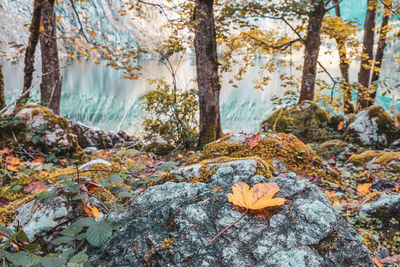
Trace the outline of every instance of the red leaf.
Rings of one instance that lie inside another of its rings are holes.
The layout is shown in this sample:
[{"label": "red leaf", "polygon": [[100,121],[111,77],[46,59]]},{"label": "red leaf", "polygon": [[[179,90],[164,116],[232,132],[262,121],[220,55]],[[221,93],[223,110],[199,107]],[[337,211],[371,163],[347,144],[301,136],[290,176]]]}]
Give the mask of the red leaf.
[{"label": "red leaf", "polygon": [[256,146],[257,146],[260,140],[260,133],[257,134],[250,137],[246,138],[245,139],[243,143],[243,144],[247,145],[250,149],[252,149]]},{"label": "red leaf", "polygon": [[87,190],[90,194],[93,194],[100,186],[101,188],[101,185],[97,183],[93,182],[85,182],[84,184]]},{"label": "red leaf", "polygon": [[3,197],[1,197],[0,200],[0,208],[5,206],[9,204],[10,201],[7,199]]},{"label": "red leaf", "polygon": [[33,182],[28,185],[24,187],[23,192],[25,193],[38,194],[46,190],[47,189],[46,185],[42,182],[36,181],[37,182]]}]

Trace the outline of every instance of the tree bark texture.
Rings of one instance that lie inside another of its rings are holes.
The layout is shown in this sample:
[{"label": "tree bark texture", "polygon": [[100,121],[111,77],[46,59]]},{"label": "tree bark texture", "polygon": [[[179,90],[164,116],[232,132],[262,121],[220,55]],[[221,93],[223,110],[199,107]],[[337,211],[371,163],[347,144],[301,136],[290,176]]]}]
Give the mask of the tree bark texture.
[{"label": "tree bark texture", "polygon": [[29,93],[24,93],[32,86],[33,74],[34,70],[35,54],[36,47],[39,40],[40,29],[41,7],[41,0],[35,0],[33,7],[33,13],[29,30],[30,34],[27,47],[25,52],[24,69],[24,78],[23,97],[19,101],[29,98]]},{"label": "tree bark texture", "polygon": [[6,105],[4,91],[5,86],[4,85],[4,78],[2,69],[2,65],[0,65],[0,110],[6,107]]},{"label": "tree bark texture", "polygon": [[315,2],[314,10],[308,14],[309,20],[306,39],[304,40],[305,50],[304,59],[301,88],[299,102],[300,103],[305,100],[314,100],[315,79],[316,81],[317,68],[318,56],[320,48],[321,41],[320,37],[321,33],[322,21],[326,11],[325,8],[325,4],[323,0]]},{"label": "tree bark texture", "polygon": [[[347,58],[346,44],[346,40],[340,37],[336,39],[339,56],[340,61],[339,66],[343,83],[342,82],[343,98],[343,106],[345,114],[351,114],[355,111],[352,97],[349,76],[349,62]],[[336,17],[341,18],[341,12],[339,4],[339,0],[332,0],[333,4],[335,8]]]},{"label": "tree bark texture", "polygon": [[357,105],[357,109],[365,108],[368,107],[369,101],[369,91],[371,72],[371,68],[373,57],[374,33],[375,24],[376,10],[377,0],[368,0],[368,3],[364,27],[364,35],[363,40],[362,55],[360,69],[358,75],[358,81],[360,85],[360,89],[358,94]]},{"label": "tree bark texture", "polygon": [[[390,15],[390,11],[392,7],[392,2],[391,0],[386,2],[387,3],[384,7],[380,31],[378,44],[375,56],[373,72],[372,73],[371,84],[379,80],[380,72],[381,67],[385,49],[387,44],[387,41],[388,27]],[[376,90],[374,89],[371,93],[369,100],[368,106],[369,106],[373,105],[376,97]]]},{"label": "tree bark texture", "polygon": [[218,72],[218,64],[217,51],[216,36],[213,9],[214,0],[196,0],[195,15],[196,24],[195,29],[195,36],[194,43],[196,58],[197,81],[198,85],[199,97],[200,123],[199,148],[210,142],[222,137],[222,133],[219,106],[220,87]]},{"label": "tree bark texture", "polygon": [[61,84],[58,54],[56,32],[56,23],[54,9],[54,0],[42,0],[41,19],[41,26],[44,28],[40,35],[40,39],[42,60],[42,82],[40,86],[41,94],[41,100],[42,104],[50,109],[57,114],[59,114],[60,108]]}]

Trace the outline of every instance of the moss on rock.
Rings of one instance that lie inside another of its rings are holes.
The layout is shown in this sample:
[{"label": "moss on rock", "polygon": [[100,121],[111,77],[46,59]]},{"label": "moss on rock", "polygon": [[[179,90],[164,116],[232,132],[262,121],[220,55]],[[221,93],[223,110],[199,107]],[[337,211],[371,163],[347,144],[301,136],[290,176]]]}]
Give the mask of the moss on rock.
[{"label": "moss on rock", "polygon": [[308,146],[303,143],[295,136],[291,134],[280,133],[276,134],[268,133],[261,134],[257,145],[251,149],[236,137],[231,135],[216,141],[205,146],[202,153],[201,159],[209,159],[221,157],[236,158],[258,157],[264,161],[267,167],[275,170],[278,168],[277,164],[283,164],[286,172],[294,172],[300,174],[306,174],[312,176],[318,176],[329,181],[338,182],[338,174],[329,168],[323,160]]},{"label": "moss on rock", "polygon": [[369,150],[357,155],[352,155],[348,160],[349,163],[352,163],[359,166],[365,166],[365,164],[370,163],[375,164],[379,164],[383,167],[388,167],[389,163],[394,162],[399,162],[399,168],[400,166],[400,152],[391,152],[376,150]]},{"label": "moss on rock", "polygon": [[48,109],[42,106],[36,105],[22,105],[15,110],[15,116],[26,122],[26,132],[17,133],[17,137],[21,143],[37,146],[43,151],[58,154],[62,154],[66,153],[73,154],[82,154],[82,150],[78,143],[77,137],[72,133],[69,122],[65,118],[58,116]]},{"label": "moss on rock", "polygon": [[144,146],[143,150],[146,152],[151,152],[157,155],[159,155],[163,156],[168,154],[175,149],[175,146],[174,146],[168,142],[161,138],[155,138],[148,144]]},{"label": "moss on rock", "polygon": [[319,107],[314,101],[304,101],[300,104],[295,106],[286,107],[275,112],[269,117],[261,123],[261,129],[264,131],[271,131],[276,132],[291,133],[295,135],[304,142],[317,142],[325,140],[328,138],[329,134],[327,127],[329,117],[327,112]]},{"label": "moss on rock", "polygon": [[328,160],[332,155],[336,156],[341,153],[345,151],[349,144],[347,142],[337,139],[333,139],[335,140],[330,140],[318,145],[317,145],[313,147],[317,155],[326,160]]},{"label": "moss on rock", "polygon": [[387,146],[400,137],[400,128],[396,119],[391,117],[381,106],[375,105],[361,111],[355,116],[354,120],[347,129],[344,135],[345,140],[361,144],[362,145],[375,148],[382,148]]}]

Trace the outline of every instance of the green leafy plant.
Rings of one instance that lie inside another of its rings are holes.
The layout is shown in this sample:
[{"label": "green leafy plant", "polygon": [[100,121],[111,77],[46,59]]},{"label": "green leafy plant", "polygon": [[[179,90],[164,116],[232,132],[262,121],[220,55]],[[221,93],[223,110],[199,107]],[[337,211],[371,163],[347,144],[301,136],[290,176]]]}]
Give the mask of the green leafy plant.
[{"label": "green leafy plant", "polygon": [[180,90],[174,85],[169,85],[164,79],[160,79],[156,80],[149,80],[150,84],[156,85],[156,88],[152,91],[143,96],[144,106],[147,116],[143,123],[145,129],[150,136],[160,136],[170,142],[176,144],[182,144],[187,148],[191,146],[195,141],[197,137],[198,122],[197,117],[198,109],[197,90],[193,89],[185,90]]}]

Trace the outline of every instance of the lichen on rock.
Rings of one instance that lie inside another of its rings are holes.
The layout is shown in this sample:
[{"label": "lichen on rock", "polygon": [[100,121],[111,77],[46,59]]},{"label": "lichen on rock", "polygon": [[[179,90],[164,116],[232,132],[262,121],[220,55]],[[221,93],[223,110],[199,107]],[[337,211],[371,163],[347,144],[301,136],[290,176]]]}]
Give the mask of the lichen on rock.
[{"label": "lichen on rock", "polygon": [[[280,190],[277,196],[287,199],[287,203],[280,208],[251,213],[247,215],[233,227],[212,243],[208,240],[239,217],[243,213],[228,202],[226,195],[231,192],[232,185],[240,181],[247,182],[251,187],[260,182],[267,182],[266,178],[257,174],[253,164],[234,161],[217,164],[208,183],[179,183],[169,182],[151,187],[137,197],[134,204],[116,217],[123,226],[101,249],[91,248],[88,252],[92,264],[96,266],[125,266],[129,265],[180,266],[280,266],[373,266],[369,252],[362,244],[362,239],[346,221],[332,209],[326,197],[316,186],[297,180],[295,174],[289,174],[286,178],[278,177],[268,180],[279,184]],[[166,240],[174,240],[164,246]],[[197,171],[193,171],[193,175],[197,175]]]}]

